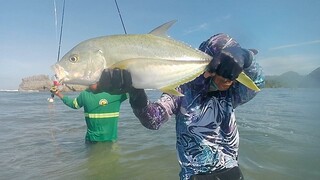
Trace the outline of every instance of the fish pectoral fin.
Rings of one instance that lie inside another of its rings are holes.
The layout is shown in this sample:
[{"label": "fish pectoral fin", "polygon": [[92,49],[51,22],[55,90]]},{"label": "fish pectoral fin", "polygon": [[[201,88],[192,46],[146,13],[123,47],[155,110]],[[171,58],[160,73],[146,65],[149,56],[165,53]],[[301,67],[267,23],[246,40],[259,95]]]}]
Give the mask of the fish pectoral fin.
[{"label": "fish pectoral fin", "polygon": [[157,36],[168,38],[169,36],[167,34],[168,29],[178,20],[173,20],[171,21],[170,21],[161,25],[153,30],[148,34],[151,34]]},{"label": "fish pectoral fin", "polygon": [[252,80],[243,72],[241,72],[236,80],[245,86],[255,91],[260,91],[260,90]]},{"label": "fish pectoral fin", "polygon": [[127,69],[128,65],[130,62],[129,60],[124,60],[119,62],[118,62],[114,64],[109,67],[111,69],[117,68],[122,69]]},{"label": "fish pectoral fin", "polygon": [[[125,59],[120,61],[116,63],[111,65],[109,68],[113,69],[115,68],[124,69],[128,69],[129,66],[135,64],[135,65],[139,64],[142,65],[140,64],[145,64],[146,62],[150,60],[150,58],[134,58],[130,59]],[[153,60],[155,61],[158,59]]]},{"label": "fish pectoral fin", "polygon": [[175,89],[173,88],[161,88],[160,90],[165,93],[177,96],[184,96],[184,95]]}]

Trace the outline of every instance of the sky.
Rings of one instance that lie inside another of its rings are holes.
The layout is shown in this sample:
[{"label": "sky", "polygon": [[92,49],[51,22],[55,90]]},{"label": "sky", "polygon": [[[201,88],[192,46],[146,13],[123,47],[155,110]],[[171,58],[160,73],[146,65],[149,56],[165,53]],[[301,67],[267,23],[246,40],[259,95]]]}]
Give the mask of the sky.
[{"label": "sky", "polygon": [[[265,75],[279,75],[288,71],[294,71],[302,75],[306,75],[320,66],[320,0],[299,1],[295,0],[267,0],[261,1],[249,0],[138,0],[117,0],[124,25],[128,34],[146,34],[156,27],[166,22],[173,20],[178,20],[168,31],[168,35],[172,38],[186,43],[196,48],[211,36],[218,33],[227,33],[240,43],[242,47],[259,49],[259,53],[256,58],[259,64],[263,67]],[[63,4],[63,0],[0,0],[0,89],[7,89],[12,90],[17,89],[23,78],[36,75],[44,74],[50,77],[54,74],[50,67],[57,61]],[[60,58],[80,42],[94,37],[118,34],[125,34],[114,0],[65,0],[65,9],[60,48]]]}]

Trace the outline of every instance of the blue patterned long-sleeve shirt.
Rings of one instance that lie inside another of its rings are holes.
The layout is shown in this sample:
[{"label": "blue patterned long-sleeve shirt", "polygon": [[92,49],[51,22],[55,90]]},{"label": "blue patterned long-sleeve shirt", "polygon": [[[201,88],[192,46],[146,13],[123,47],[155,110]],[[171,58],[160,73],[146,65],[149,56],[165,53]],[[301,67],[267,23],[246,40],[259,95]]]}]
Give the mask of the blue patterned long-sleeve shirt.
[{"label": "blue patterned long-sleeve shirt", "polygon": [[[148,102],[147,106],[143,108],[133,108],[134,112],[144,126],[150,129],[158,129],[164,123],[169,120],[171,116],[175,115],[176,123],[176,146],[178,153],[178,157],[181,168],[180,179],[189,179],[192,174],[208,173],[238,166],[238,159],[239,137],[238,129],[236,124],[235,109],[237,106],[245,103],[252,99],[258,93],[237,82],[236,82],[226,91],[220,91],[208,92],[210,79],[201,75],[194,80],[177,88],[185,96],[179,97],[164,93],[155,103]],[[264,84],[264,78],[262,73],[262,69],[254,59],[250,67],[244,70],[247,75],[261,88]]]}]

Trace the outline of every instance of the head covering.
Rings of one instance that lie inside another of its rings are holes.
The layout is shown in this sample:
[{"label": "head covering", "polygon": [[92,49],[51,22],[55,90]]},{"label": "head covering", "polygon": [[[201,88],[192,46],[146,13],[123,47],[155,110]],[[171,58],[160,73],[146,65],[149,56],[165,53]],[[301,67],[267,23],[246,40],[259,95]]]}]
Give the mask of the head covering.
[{"label": "head covering", "polygon": [[201,43],[198,49],[204,52],[213,57],[213,58],[207,67],[207,71],[212,73],[216,73],[221,76],[228,79],[232,80],[236,80],[253,90],[260,90],[255,84],[243,71],[243,69],[248,67],[251,65],[254,55],[258,53],[258,51],[254,49],[250,49],[248,50],[241,47],[238,42],[237,42],[227,34],[220,33],[211,37],[207,40]]},{"label": "head covering", "polygon": [[203,42],[202,43],[199,47],[199,51],[200,50],[204,52],[213,57],[220,53],[222,49],[229,47],[240,47],[239,43],[238,43],[232,38],[228,35],[223,33],[219,33],[211,37],[207,40]]}]

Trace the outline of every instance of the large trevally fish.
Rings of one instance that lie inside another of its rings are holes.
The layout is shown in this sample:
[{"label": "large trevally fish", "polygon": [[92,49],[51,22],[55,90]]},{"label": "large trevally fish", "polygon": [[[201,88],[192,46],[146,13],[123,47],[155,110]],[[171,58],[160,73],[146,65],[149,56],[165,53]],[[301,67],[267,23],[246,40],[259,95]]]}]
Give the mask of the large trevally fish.
[{"label": "large trevally fish", "polygon": [[127,69],[131,74],[133,87],[143,89],[158,89],[164,92],[175,95],[183,95],[175,90],[176,87],[192,80],[204,72],[212,57],[203,52],[183,43],[168,37],[166,32],[176,21],[171,21],[160,26],[147,34],[111,35],[89,39],[80,43],[63,56],[60,61],[53,66],[56,76],[61,83],[69,84],[88,85],[96,83],[99,79],[103,70],[107,68],[114,68]]}]

